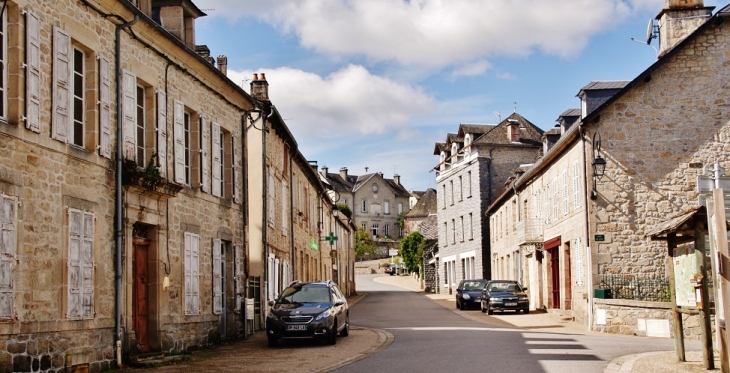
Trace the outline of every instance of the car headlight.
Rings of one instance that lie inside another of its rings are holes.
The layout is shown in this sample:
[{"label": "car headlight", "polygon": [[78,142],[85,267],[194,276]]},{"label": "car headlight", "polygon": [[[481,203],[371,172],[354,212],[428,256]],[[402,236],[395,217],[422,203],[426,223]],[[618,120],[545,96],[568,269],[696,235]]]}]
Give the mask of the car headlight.
[{"label": "car headlight", "polygon": [[500,302],[503,300],[500,298],[490,298],[490,302]]},{"label": "car headlight", "polygon": [[519,301],[526,301],[529,299],[525,296],[521,296],[520,298],[519,296]]},{"label": "car headlight", "polygon": [[277,321],[275,320],[278,320],[278,318],[274,313],[270,312],[267,314],[267,318]]},{"label": "car headlight", "polygon": [[463,295],[462,293],[462,298],[466,300],[469,300],[471,298],[469,294],[464,293]]},{"label": "car headlight", "polygon": [[324,319],[330,316],[331,312],[332,312],[331,309],[328,309],[326,310],[318,315],[318,316],[314,319],[318,321],[319,320]]}]

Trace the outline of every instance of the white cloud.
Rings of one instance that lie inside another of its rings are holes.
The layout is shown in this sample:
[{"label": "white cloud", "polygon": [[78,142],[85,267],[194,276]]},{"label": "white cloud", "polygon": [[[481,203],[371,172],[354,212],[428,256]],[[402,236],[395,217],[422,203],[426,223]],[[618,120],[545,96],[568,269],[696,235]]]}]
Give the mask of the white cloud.
[{"label": "white cloud", "polygon": [[481,75],[489,69],[491,65],[487,60],[481,60],[465,64],[455,69],[452,73],[452,77],[456,78],[461,77],[477,76]]},{"label": "white cloud", "polygon": [[[333,138],[375,134],[390,134],[394,136],[403,131],[408,131],[413,116],[427,113],[433,105],[433,99],[418,88],[410,85],[374,75],[361,66],[349,65],[325,77],[292,68],[262,69],[254,71],[242,71],[228,70],[228,76],[235,82],[240,82],[251,78],[253,73],[265,73],[269,86],[269,96],[296,137],[300,141],[314,139],[322,141]],[[244,89],[250,89],[245,84]]]},{"label": "white cloud", "polygon": [[497,0],[483,1],[461,0],[379,0],[375,1],[317,0],[246,0],[242,1],[200,0],[196,4],[202,8],[214,8],[210,16],[222,15],[232,20],[241,17],[255,17],[298,37],[302,46],[333,56],[359,55],[378,61],[396,61],[407,65],[444,66],[498,56],[523,56],[537,50],[567,58],[581,51],[592,36],[615,27],[623,20],[638,10],[661,9],[662,0]]}]

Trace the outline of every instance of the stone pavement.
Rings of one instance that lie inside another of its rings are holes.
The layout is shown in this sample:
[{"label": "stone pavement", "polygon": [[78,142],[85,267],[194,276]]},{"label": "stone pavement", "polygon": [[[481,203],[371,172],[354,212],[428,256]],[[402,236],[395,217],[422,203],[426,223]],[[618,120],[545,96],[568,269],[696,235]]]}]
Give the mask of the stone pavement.
[{"label": "stone pavement", "polygon": [[[702,351],[685,351],[686,362],[678,362],[674,351],[659,351],[619,357],[610,362],[604,371],[606,373],[679,373],[709,372],[703,366]],[[571,320],[561,318],[549,313],[532,311],[530,314],[517,317],[513,314],[490,315],[490,322],[496,320],[506,326],[516,327],[528,329],[539,329],[543,331],[562,332],[586,334],[602,334],[586,330],[585,326]],[[411,276],[385,276],[375,278],[373,281],[421,292],[420,283]],[[430,298],[447,308],[452,309],[456,312],[454,295],[423,293],[426,297]],[[463,316],[484,323],[484,317],[480,314],[475,315],[468,313],[457,313]],[[720,364],[717,352],[715,358],[715,369],[709,371],[719,371]]]}]

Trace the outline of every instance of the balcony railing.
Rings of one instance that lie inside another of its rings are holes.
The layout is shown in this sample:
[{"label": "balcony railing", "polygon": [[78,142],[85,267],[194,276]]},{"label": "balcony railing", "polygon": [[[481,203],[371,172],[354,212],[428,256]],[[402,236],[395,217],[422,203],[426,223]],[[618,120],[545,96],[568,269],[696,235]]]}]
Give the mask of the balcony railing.
[{"label": "balcony railing", "polygon": [[542,242],[544,241],[543,237],[542,226],[538,220],[534,219],[528,219],[517,222],[516,227],[516,233],[518,244],[521,244],[533,242]]}]

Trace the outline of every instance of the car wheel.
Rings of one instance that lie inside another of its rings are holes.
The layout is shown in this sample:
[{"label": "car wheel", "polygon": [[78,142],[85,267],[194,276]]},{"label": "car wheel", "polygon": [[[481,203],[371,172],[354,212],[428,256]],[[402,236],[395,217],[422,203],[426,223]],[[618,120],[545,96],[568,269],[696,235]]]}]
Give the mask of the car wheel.
[{"label": "car wheel", "polygon": [[345,324],[344,328],[340,332],[340,336],[345,337],[347,337],[349,334],[349,316],[346,316]]},{"label": "car wheel", "polygon": [[278,338],[270,336],[268,338],[268,346],[271,347],[276,347],[278,344]]},{"label": "car wheel", "polygon": [[459,309],[460,309],[460,306],[458,301],[456,301],[455,305],[456,303],[456,308]]},{"label": "car wheel", "polygon": [[336,318],[331,331],[331,332],[327,339],[327,344],[331,345],[335,345],[336,343],[337,329],[338,324]]},{"label": "car wheel", "polygon": [[490,309],[492,308],[487,308],[487,311],[488,315],[493,315],[494,311],[492,310]]},{"label": "car wheel", "polygon": [[462,302],[461,304],[460,302],[459,309],[463,311],[464,310],[466,309],[465,304]]},{"label": "car wheel", "polygon": [[488,311],[482,306],[480,306],[481,310],[482,313],[486,313]]},{"label": "car wheel", "polygon": [[529,308],[525,308],[527,309],[523,309],[523,313],[525,314],[529,314],[530,310],[529,312]]}]

